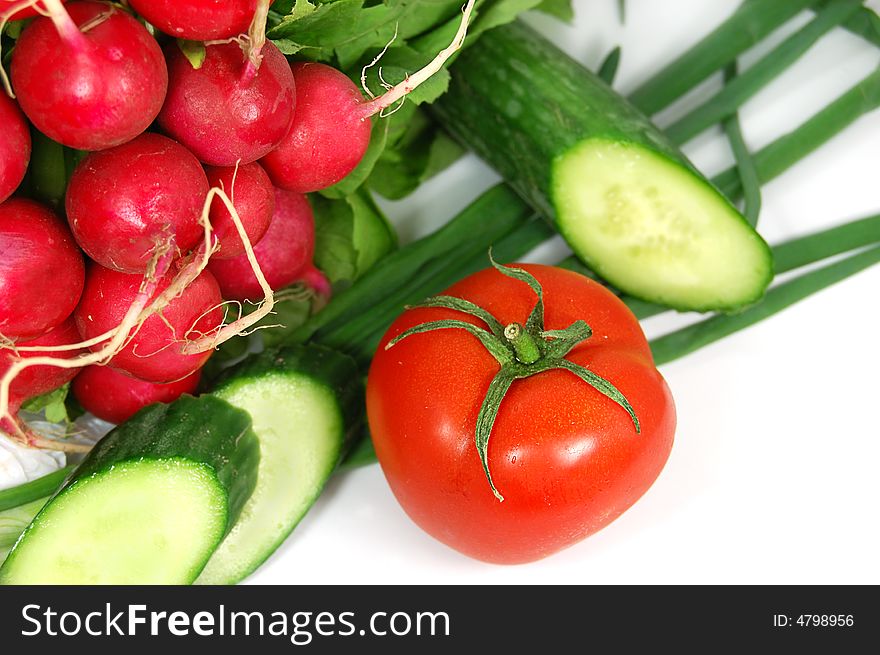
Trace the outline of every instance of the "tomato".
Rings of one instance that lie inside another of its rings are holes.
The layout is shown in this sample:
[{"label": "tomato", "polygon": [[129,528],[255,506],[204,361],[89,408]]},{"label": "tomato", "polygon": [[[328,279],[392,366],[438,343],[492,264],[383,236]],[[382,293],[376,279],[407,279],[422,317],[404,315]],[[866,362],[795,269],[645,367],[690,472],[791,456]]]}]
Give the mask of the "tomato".
[{"label": "tomato", "polygon": [[[573,347],[563,358],[598,375],[619,391],[633,410],[639,426],[623,406],[568,370],[554,368],[514,381],[501,401],[489,438],[484,469],[475,441],[481,407],[501,364],[473,334],[463,329],[447,328],[400,336],[413,327],[439,320],[457,320],[486,329],[487,324],[470,314],[448,308],[422,307],[408,309],[392,324],[378,348],[369,373],[367,392],[368,421],[378,458],[392,490],[407,514],[430,535],[468,556],[494,563],[521,563],[540,559],[578,542],[609,524],[644,494],[661,472],[672,447],[676,419],[672,395],[653,363],[650,348],[636,318],[616,296],[601,285],[577,273],[549,266],[522,265],[543,287],[545,330],[563,330],[578,321],[587,321],[593,334]],[[488,268],[453,285],[445,295],[468,300],[492,314],[502,325],[525,325],[536,302],[536,292],[522,281]],[[540,335],[536,340],[543,349],[555,339]],[[494,495],[488,474],[500,494]]]}]

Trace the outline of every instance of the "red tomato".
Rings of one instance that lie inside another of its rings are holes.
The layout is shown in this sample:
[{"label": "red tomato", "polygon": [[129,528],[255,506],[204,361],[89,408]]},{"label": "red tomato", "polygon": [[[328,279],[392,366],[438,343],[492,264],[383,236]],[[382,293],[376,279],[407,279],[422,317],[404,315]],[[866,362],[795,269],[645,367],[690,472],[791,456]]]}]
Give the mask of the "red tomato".
[{"label": "red tomato", "polygon": [[[546,330],[561,330],[582,319],[590,325],[594,333],[564,357],[612,383],[630,403],[640,423],[640,433],[625,409],[567,370],[549,370],[514,382],[502,402],[488,442],[487,463],[503,503],[491,491],[475,443],[476,421],[486,393],[501,365],[473,335],[462,329],[444,329],[411,335],[386,350],[385,344],[408,329],[431,320],[454,319],[485,327],[479,319],[452,309],[420,308],[408,310],[390,326],[373,360],[366,391],[369,425],[380,464],[398,501],[413,520],[435,538],[471,557],[495,563],[521,563],[540,559],[580,541],[613,521],[647,491],[665,465],[673,442],[675,411],[670,391],[654,365],[649,346],[636,318],[614,294],[584,276],[552,266],[522,265],[544,288]],[[488,268],[452,286],[445,294],[468,300],[489,311],[505,326],[515,322],[525,324],[537,297],[527,285]]]}]

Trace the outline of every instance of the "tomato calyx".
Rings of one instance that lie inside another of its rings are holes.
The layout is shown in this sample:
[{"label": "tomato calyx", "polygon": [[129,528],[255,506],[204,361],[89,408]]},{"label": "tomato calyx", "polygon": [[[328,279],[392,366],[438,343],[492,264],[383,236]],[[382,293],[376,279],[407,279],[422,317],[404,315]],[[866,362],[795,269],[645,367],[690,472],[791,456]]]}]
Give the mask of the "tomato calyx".
[{"label": "tomato calyx", "polygon": [[385,350],[390,349],[401,341],[414,335],[442,329],[462,329],[474,336],[499,363],[499,370],[491,382],[484,398],[476,421],[475,444],[488,482],[494,496],[503,503],[504,498],[495,485],[488,464],[488,445],[492,430],[503,400],[514,382],[552,370],[567,370],[619,405],[628,413],[634,425],[636,433],[640,433],[640,423],[629,401],[612,383],[588,369],[565,358],[572,349],[592,336],[592,329],[584,320],[578,320],[562,330],[546,330],[544,323],[544,305],[543,290],[537,279],[525,270],[498,264],[489,253],[494,268],[504,275],[529,285],[538,298],[525,324],[514,322],[505,326],[487,310],[467,300],[451,296],[435,296],[409,308],[442,308],[457,311],[478,319],[485,324],[485,328],[462,320],[444,319],[422,323],[406,330],[387,343]]}]

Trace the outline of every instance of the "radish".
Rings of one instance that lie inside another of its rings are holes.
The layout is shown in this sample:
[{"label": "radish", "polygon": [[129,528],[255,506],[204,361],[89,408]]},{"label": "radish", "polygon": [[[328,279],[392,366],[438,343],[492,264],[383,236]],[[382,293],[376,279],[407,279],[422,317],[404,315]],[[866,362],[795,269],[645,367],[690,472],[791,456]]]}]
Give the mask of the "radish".
[{"label": "radish", "polygon": [[78,243],[89,256],[104,267],[127,273],[144,273],[157,246],[169,243],[184,254],[198,243],[203,233],[200,218],[209,186],[204,170],[194,156],[183,146],[161,135],[145,133],[128,143],[87,157],[79,164],[71,178],[66,195],[66,207],[69,223]]},{"label": "radish", "polygon": [[3,131],[3,137],[0,141],[0,203],[7,199],[18,187],[23,179],[29,162],[31,150],[31,140],[29,130],[23,115],[15,102],[8,97],[0,89],[0,125]]},{"label": "radish", "polygon": [[[266,173],[258,163],[253,163],[237,167],[211,167],[205,168],[211,188],[220,188],[229,195],[242,222],[250,242],[255,245],[263,238],[269,226],[275,207],[274,189]],[[213,256],[214,259],[229,259],[245,253],[244,245],[225,205],[215,200],[211,206],[210,221],[218,241],[219,248]]]},{"label": "radish", "polygon": [[129,4],[142,16],[156,28],[174,37],[191,40],[202,41],[225,39],[246,32],[255,14],[259,0],[129,0]]},{"label": "radish", "polygon": [[84,281],[84,265],[82,255],[65,223],[42,205],[29,200],[14,198],[0,204],[0,336],[6,340],[19,341],[39,337],[60,324],[70,316],[80,299]]},{"label": "radish", "polygon": [[89,366],[80,373],[73,382],[72,391],[82,407],[98,418],[117,424],[125,422],[141,409],[155,403],[170,403],[182,395],[194,393],[200,380],[201,370],[176,382],[165,384],[157,384],[134,379],[105,366]]},{"label": "radish", "polygon": [[[211,350],[193,354],[184,354],[183,349],[187,341],[196,339],[219,328],[223,318],[222,302],[219,288],[213,275],[204,270],[170,302],[159,315],[150,315],[130,340],[109,362],[110,366],[142,380],[159,383],[168,383],[187,377],[200,368],[210,356]],[[143,276],[118,272],[93,264],[88,270],[82,299],[74,314],[80,334],[86,340],[94,339],[116,328],[134,302],[143,281]],[[153,299],[172,284],[174,275],[173,269],[159,279]],[[101,350],[101,344],[91,345],[93,351]]]},{"label": "radish", "polygon": [[[272,289],[277,290],[288,286],[306,276],[312,268],[315,235],[313,212],[305,195],[275,189],[275,212],[265,236],[254,248],[254,253],[261,270]],[[208,267],[219,283],[223,296],[226,300],[253,301],[263,298],[263,292],[245,254],[235,258],[218,261],[213,258]],[[324,276],[310,274],[311,281],[317,285],[320,293],[329,294],[329,284],[319,282]]]},{"label": "radish", "polygon": [[[307,193],[322,190],[342,180],[360,163],[369,145],[372,127],[371,118],[392,107],[438,71],[463,44],[475,0],[468,0],[461,23],[452,43],[435,57],[428,65],[378,97],[365,100],[361,92],[351,80],[338,70],[323,64],[304,62],[291,64],[297,91],[297,107],[292,127],[279,146],[261,161],[275,186],[299,193]],[[362,82],[365,89],[365,68]]]},{"label": "radish", "polygon": [[[19,20],[40,15],[45,12],[45,8],[42,2],[23,2],[23,0],[0,0],[0,15],[5,20]],[[60,0],[62,3],[68,0]],[[7,15],[7,12],[12,12]]]},{"label": "radish", "polygon": [[169,44],[165,49],[170,78],[168,96],[159,116],[159,123],[163,130],[186,146],[204,163],[216,166],[232,166],[238,162],[245,164],[258,160],[278,145],[289,131],[293,119],[296,95],[293,75],[283,54],[272,43],[266,43],[261,51],[262,60],[258,67],[236,42],[206,46],[206,58],[200,69],[195,69],[176,44]]},{"label": "radish", "polygon": [[[15,379],[10,388],[10,410],[14,415],[25,401],[57,389],[71,381],[77,374],[77,369],[66,369],[49,366],[33,366],[22,371]],[[78,343],[80,336],[73,319],[70,318],[46,334],[34,340],[17,344],[15,349],[0,349],[0,376],[4,375],[15,358],[24,358],[38,356],[45,353],[38,351],[29,351],[28,348],[38,348],[64,346]],[[81,350],[69,350],[58,353],[60,357],[70,359],[80,354]]]},{"label": "radish", "polygon": [[291,65],[297,90],[297,107],[292,127],[279,146],[263,158],[262,163],[275,185],[284,189],[299,193],[318,191],[339,182],[355,168],[363,157],[369,145],[372,127],[371,114],[366,112],[362,93],[346,75],[328,65],[304,62]]},{"label": "radish", "polygon": [[38,129],[52,139],[72,148],[87,150],[101,150],[125,143],[144,131],[153,121],[161,108],[167,88],[167,70],[159,46],[143,25],[126,12],[108,3],[76,2],[63,7],[58,0],[43,0],[52,18],[41,17],[25,28],[17,42],[12,58],[11,77],[23,111]]}]

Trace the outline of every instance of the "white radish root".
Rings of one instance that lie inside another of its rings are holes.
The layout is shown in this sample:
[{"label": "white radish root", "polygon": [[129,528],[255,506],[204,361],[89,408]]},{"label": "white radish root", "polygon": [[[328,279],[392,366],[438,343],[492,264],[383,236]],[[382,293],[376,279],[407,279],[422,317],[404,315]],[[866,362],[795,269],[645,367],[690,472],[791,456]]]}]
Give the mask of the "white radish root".
[{"label": "white radish root", "polygon": [[[367,72],[378,64],[396,40],[398,35],[399,24],[395,24],[395,33],[379,54],[368,64],[362,68],[360,79],[362,88],[365,94],[372,100],[377,97],[371,90],[367,82]],[[382,67],[380,66],[378,72],[379,79],[383,84],[383,88],[390,90],[393,86],[384,82]]]},{"label": "white radish root", "polygon": [[262,51],[266,42],[266,29],[270,4],[272,0],[258,0],[255,14],[249,29],[247,36],[247,43],[244,49],[248,61],[242,78],[246,81],[252,80],[258,71],[262,61]]}]

